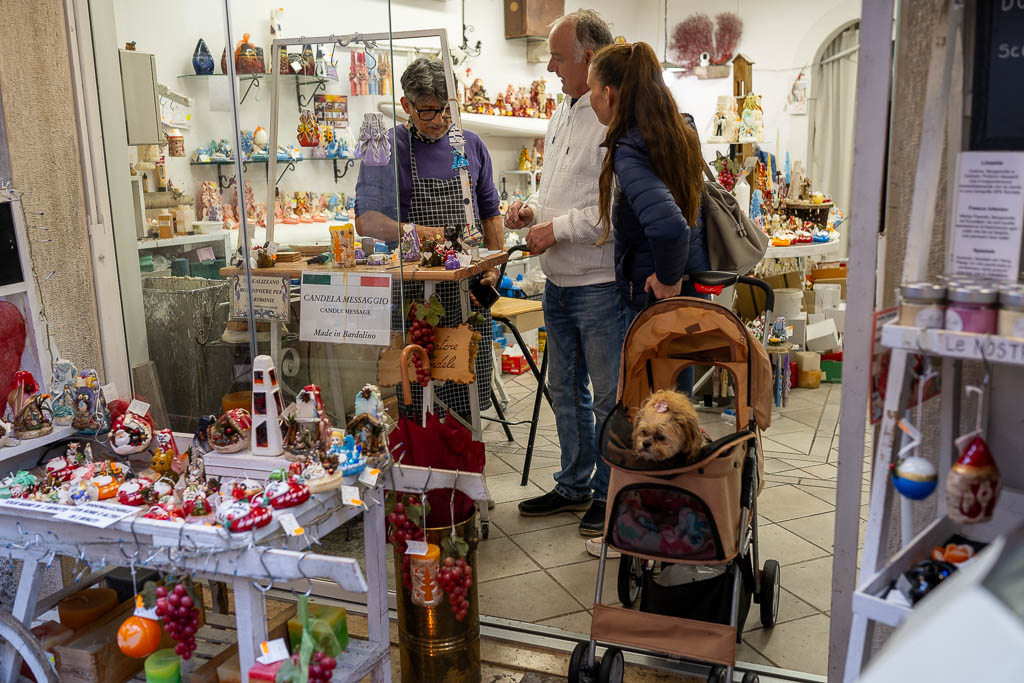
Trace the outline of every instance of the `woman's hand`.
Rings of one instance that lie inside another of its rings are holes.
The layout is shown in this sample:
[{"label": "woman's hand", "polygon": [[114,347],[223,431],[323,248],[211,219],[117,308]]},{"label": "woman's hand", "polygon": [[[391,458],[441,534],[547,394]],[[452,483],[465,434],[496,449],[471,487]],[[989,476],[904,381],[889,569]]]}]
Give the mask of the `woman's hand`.
[{"label": "woman's hand", "polygon": [[656,299],[660,300],[680,295],[681,289],[681,279],[673,285],[664,285],[658,280],[656,274],[652,273],[647,279],[645,285],[645,291],[649,291],[653,293]]}]

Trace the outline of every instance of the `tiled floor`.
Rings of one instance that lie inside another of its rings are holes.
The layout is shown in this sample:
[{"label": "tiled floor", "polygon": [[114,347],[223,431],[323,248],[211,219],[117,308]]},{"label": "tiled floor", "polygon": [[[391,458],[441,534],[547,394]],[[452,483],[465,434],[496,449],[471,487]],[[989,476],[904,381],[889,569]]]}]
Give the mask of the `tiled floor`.
[{"label": "tiled floor", "polygon": [[[840,385],[823,385],[815,390],[794,390],[786,407],[776,411],[771,428],[764,433],[765,487],[759,499],[761,558],[776,558],[783,567],[779,622],[773,629],[762,629],[756,608],[751,610],[737,655],[740,660],[823,674],[827,663],[833,525],[834,521]],[[529,426],[512,427],[516,443],[508,443],[499,425],[491,423],[486,426],[488,484],[496,505],[492,512],[491,538],[479,548],[481,613],[552,626],[588,634],[598,562],[587,554],[577,527],[580,514],[566,513],[549,517],[520,517],[517,502],[551,489],[559,463],[558,441],[550,408],[544,403],[528,486],[519,486]],[[535,386],[532,374],[516,377],[505,376],[509,407],[506,413],[510,420],[530,420]],[[716,437],[731,429],[717,413],[700,413],[706,429]],[[614,602],[617,561],[611,562],[606,572],[604,602]]]}]

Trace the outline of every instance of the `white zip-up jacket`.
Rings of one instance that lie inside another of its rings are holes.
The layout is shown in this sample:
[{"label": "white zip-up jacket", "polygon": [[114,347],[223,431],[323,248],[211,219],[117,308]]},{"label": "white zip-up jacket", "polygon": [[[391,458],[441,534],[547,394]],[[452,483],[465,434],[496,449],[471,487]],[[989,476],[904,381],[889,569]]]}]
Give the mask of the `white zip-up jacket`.
[{"label": "white zip-up jacket", "polygon": [[564,98],[550,121],[545,137],[544,162],[540,188],[526,202],[534,211],[535,223],[552,222],[556,243],[540,256],[541,266],[548,279],[559,287],[572,287],[606,283],[615,280],[613,240],[609,239],[600,247],[593,246],[603,232],[599,223],[598,192],[599,177],[606,150],[601,146],[606,134],[606,127],[599,122],[591,105],[589,91],[571,107],[569,97]]}]

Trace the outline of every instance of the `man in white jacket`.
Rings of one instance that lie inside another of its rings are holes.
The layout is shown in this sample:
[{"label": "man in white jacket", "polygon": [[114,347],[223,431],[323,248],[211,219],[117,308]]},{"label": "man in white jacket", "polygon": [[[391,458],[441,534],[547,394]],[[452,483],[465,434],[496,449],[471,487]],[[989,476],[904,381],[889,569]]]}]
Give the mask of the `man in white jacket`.
[{"label": "man in white jacket", "polygon": [[612,239],[599,247],[594,246],[602,232],[599,222],[598,181],[606,150],[600,146],[607,133],[591,107],[587,78],[588,66],[595,53],[614,40],[605,22],[593,11],[581,10],[559,18],[549,34],[550,61],[547,69],[561,79],[565,97],[557,109],[546,130],[543,178],[539,190],[524,203],[515,202],[506,213],[505,224],[510,229],[530,227],[526,243],[531,252],[538,253],[547,281],[543,298],[549,369],[548,380],[561,449],[561,470],[555,475],[556,487],[548,494],[519,503],[521,515],[538,516],[569,510],[587,510],[578,528],[583,536],[598,536],[603,532],[609,468],[600,458],[598,439],[600,428],[615,403],[621,347],[626,327],[624,305],[615,284]]}]

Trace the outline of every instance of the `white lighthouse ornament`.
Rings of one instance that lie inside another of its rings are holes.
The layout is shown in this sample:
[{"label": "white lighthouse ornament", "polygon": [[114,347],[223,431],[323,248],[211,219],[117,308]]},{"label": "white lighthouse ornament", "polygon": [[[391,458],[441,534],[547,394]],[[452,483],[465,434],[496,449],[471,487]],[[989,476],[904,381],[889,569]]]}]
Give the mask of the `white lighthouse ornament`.
[{"label": "white lighthouse ornament", "polygon": [[254,358],[253,367],[252,396],[252,451],[254,455],[277,456],[283,453],[283,440],[279,422],[280,415],[283,411],[281,392],[272,358],[266,355],[261,355]]}]

